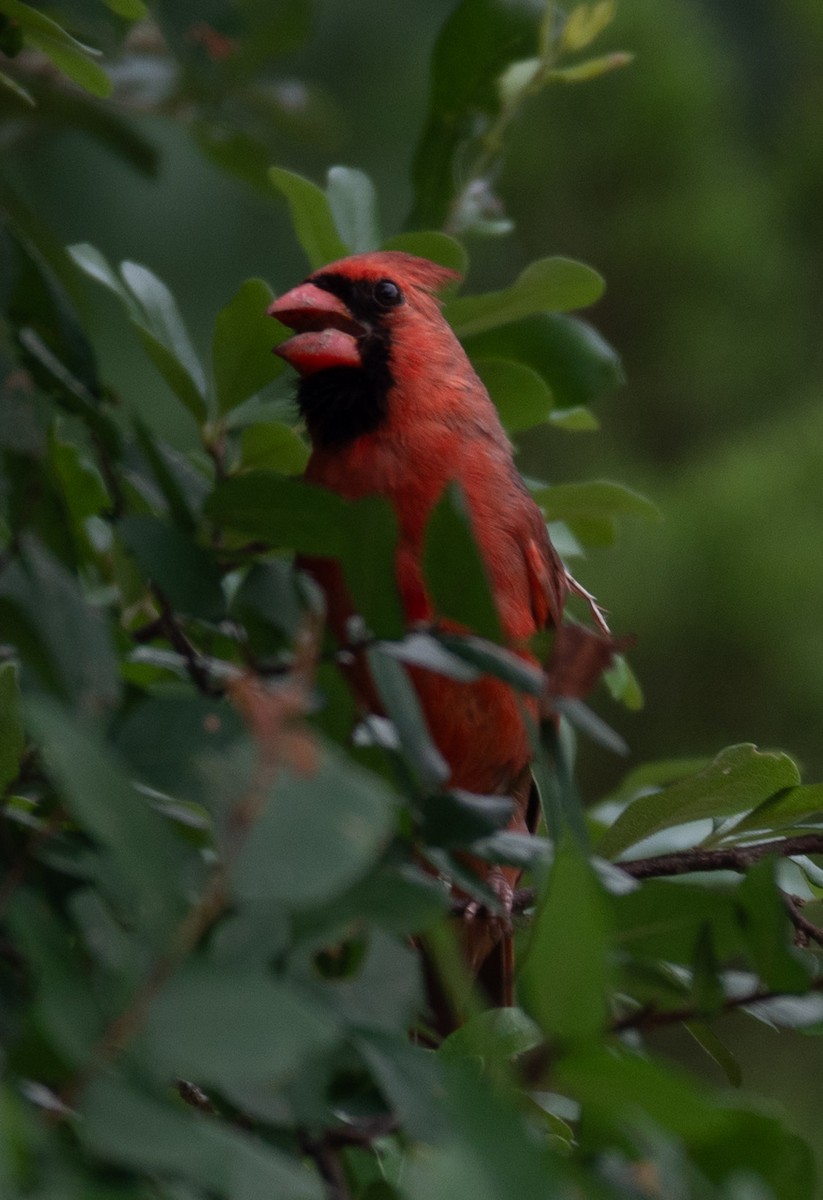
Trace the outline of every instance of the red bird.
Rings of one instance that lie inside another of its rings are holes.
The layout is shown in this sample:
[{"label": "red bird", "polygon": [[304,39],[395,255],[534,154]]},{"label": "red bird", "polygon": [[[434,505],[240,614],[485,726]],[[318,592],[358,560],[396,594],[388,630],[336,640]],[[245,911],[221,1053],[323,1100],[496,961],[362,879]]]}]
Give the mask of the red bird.
[{"label": "red bird", "polygon": [[[351,499],[377,494],[392,502],[399,524],[395,579],[409,626],[439,620],[427,592],[421,562],[426,522],[449,481],[457,481],[465,495],[476,542],[482,552],[508,646],[534,663],[528,644],[538,629],[560,625],[565,596],[573,583],[550,542],[544,518],[522,482],[495,407],[442,313],[434,293],[460,277],[450,270],[405,253],[385,251],[356,255],[326,266],[278,299],[268,312],[297,333],[275,349],[301,375],[297,398],[313,447],[305,478]],[[470,792],[511,796],[516,807],[509,829],[533,831],[537,816],[530,772],[531,753],[522,709],[537,715],[536,704],[490,675],[466,684],[418,667],[410,670],[432,736],[451,769],[450,785]],[[511,1003],[511,944],[500,923],[475,917],[464,926],[469,965],[487,980],[496,979],[497,1002]],[[331,626],[342,642],[351,608],[337,565],[315,561],[308,565],[326,592]],[[473,864],[507,905],[520,872],[514,867]]]}]

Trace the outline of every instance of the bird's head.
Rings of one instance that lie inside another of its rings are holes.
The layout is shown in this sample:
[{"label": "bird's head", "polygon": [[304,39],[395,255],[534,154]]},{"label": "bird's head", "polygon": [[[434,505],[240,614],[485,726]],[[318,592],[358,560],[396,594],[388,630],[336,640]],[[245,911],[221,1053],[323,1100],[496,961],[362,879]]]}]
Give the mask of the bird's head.
[{"label": "bird's head", "polygon": [[299,373],[298,403],[314,444],[327,446],[342,445],[378,428],[388,416],[390,394],[400,373],[405,379],[419,375],[437,354],[440,342],[453,354],[456,343],[440,312],[434,293],[459,277],[454,271],[397,250],[360,254],[331,263],[276,300],[267,312],[296,333],[274,350]]}]

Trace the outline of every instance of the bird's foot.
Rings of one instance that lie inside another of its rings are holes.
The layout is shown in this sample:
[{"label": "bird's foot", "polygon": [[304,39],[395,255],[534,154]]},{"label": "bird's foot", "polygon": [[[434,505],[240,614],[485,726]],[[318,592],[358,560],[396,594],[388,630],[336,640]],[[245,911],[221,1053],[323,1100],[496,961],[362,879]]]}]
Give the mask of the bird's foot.
[{"label": "bird's foot", "polygon": [[493,943],[511,932],[512,924],[511,917],[514,900],[514,889],[500,870],[492,870],[485,882],[495,895],[502,911],[492,911],[487,905],[477,901],[470,901],[464,911],[464,920],[468,923],[482,921],[486,923],[490,939]]}]

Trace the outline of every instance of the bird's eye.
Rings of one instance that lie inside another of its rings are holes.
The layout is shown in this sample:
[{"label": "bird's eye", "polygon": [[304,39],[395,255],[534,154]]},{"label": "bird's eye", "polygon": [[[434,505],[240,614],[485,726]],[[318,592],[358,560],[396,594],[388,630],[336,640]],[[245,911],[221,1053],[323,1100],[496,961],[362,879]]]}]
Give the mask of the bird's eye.
[{"label": "bird's eye", "polygon": [[403,294],[398,285],[391,280],[387,279],[381,279],[375,283],[373,290],[374,299],[381,307],[386,308],[396,307],[403,302]]}]

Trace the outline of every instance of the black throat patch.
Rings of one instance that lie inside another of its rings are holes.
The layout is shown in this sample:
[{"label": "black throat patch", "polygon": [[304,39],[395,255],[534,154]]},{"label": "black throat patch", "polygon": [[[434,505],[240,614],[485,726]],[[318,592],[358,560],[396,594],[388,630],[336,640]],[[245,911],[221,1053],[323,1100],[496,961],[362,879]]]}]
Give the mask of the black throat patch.
[{"label": "black throat patch", "polygon": [[384,319],[385,311],[374,298],[372,282],[352,279],[342,274],[322,273],[311,277],[312,284],[331,293],[346,304],[353,317],[364,324],[364,335],[358,340],[362,365],[358,367],[331,367],[301,379],[298,386],[297,403],[313,444],[322,447],[343,446],[378,428],[387,416],[390,390],[395,382],[390,367],[391,334]]}]

